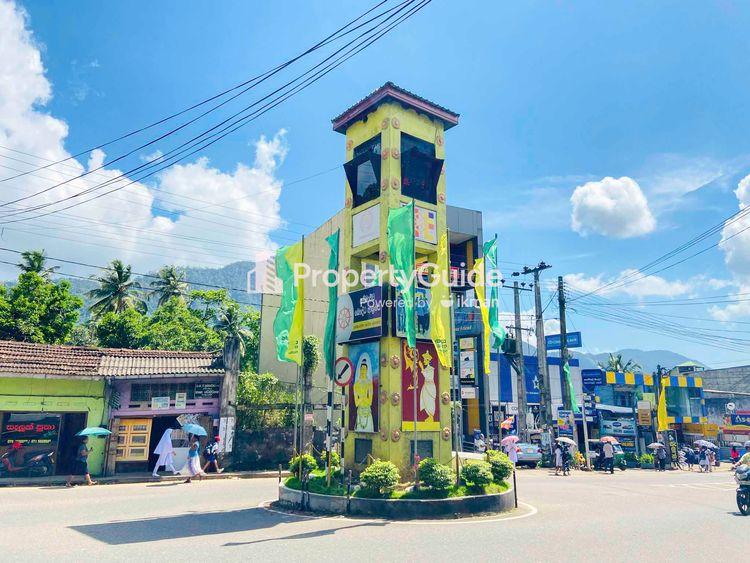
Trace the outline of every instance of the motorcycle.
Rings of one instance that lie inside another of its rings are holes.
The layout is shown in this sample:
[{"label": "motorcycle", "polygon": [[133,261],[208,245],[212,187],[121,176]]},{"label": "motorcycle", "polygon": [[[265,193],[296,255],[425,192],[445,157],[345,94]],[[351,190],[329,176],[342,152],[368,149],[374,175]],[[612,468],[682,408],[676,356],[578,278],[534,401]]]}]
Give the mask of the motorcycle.
[{"label": "motorcycle", "polygon": [[736,500],[738,508],[741,514],[746,516],[750,514],[750,467],[746,465],[740,465],[735,472],[735,479],[738,484],[738,488],[736,492]]},{"label": "motorcycle", "polygon": [[41,477],[53,474],[54,470],[53,456],[54,452],[47,452],[37,453],[33,452],[23,455],[23,461],[21,465],[15,465],[11,460],[11,456],[15,455],[15,452],[8,452],[0,456],[0,478],[24,476],[33,477]]}]

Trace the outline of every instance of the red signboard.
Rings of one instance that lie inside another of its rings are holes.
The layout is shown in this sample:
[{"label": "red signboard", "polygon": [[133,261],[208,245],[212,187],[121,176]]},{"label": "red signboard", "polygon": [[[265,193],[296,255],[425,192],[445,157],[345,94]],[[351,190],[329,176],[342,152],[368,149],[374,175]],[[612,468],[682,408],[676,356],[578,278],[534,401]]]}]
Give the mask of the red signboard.
[{"label": "red signboard", "polygon": [[[414,430],[414,403],[416,391],[417,413],[417,430],[440,430],[439,380],[438,361],[435,346],[430,342],[418,342],[415,350],[407,347],[406,340],[402,340],[402,430]],[[415,384],[415,369],[416,371],[416,387]]]}]

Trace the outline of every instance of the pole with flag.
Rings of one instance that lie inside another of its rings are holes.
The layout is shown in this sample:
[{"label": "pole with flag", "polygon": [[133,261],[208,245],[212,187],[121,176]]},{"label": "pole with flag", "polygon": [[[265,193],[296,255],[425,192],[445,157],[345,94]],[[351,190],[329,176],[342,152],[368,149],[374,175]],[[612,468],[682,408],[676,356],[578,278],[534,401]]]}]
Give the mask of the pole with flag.
[{"label": "pole with flag", "polygon": [[336,315],[338,299],[338,289],[335,281],[338,275],[339,261],[339,242],[340,230],[337,230],[325,239],[330,248],[327,277],[328,281],[329,305],[325,328],[324,347],[326,370],[328,375],[326,435],[326,475],[327,485],[330,486],[331,478],[332,425],[333,407],[333,388],[336,347]]}]

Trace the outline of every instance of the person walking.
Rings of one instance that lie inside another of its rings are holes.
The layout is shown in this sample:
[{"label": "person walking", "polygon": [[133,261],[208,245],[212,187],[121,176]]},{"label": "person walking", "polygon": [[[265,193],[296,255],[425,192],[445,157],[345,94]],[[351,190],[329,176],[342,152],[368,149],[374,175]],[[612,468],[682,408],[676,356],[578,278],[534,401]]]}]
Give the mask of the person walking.
[{"label": "person walking", "polygon": [[170,470],[173,474],[177,473],[174,467],[174,457],[175,451],[173,447],[171,437],[172,429],[168,427],[163,434],[153,453],[159,456],[154,466],[152,476],[155,478],[159,478],[158,471],[161,466],[165,467],[165,470]]},{"label": "person walking", "polygon": [[570,476],[570,465],[571,455],[569,446],[567,444],[563,444],[562,448],[562,452],[563,476]]},{"label": "person walking", "polygon": [[605,473],[609,469],[610,474],[614,474],[614,448],[611,442],[605,442],[602,448],[605,463],[604,467]]},{"label": "person walking", "polygon": [[510,442],[505,447],[505,451],[508,457],[515,467],[518,461],[518,448],[515,443]]},{"label": "person walking", "polygon": [[716,455],[713,449],[709,449],[707,453],[708,463],[708,472],[713,472],[713,470],[715,463]]},{"label": "person walking", "polygon": [[66,483],[66,487],[72,487],[73,485],[74,476],[84,476],[87,485],[95,485],[97,482],[92,480],[89,472],[87,460],[91,450],[87,447],[88,437],[84,436],[77,450],[73,471],[69,476]]},{"label": "person walking", "polygon": [[561,444],[557,443],[554,450],[555,454],[555,475],[559,475],[561,470],[563,469],[563,449]]},{"label": "person walking", "polygon": [[667,456],[665,447],[660,447],[662,448],[657,448],[656,453],[657,464],[656,465],[658,471],[666,471],[666,466]]},{"label": "person walking", "polygon": [[738,461],[740,457],[740,455],[736,445],[732,445],[730,451],[730,459],[732,464],[736,464]]},{"label": "person walking", "polygon": [[215,436],[213,440],[207,444],[204,450],[204,455],[206,462],[202,469],[205,474],[208,467],[213,464],[214,469],[217,473],[221,473],[225,470],[219,467],[218,460],[220,436]]},{"label": "person walking", "polygon": [[[192,440],[188,453],[188,458],[185,467],[180,471],[187,474],[187,478],[183,483],[191,483],[193,477],[198,477],[200,481],[206,475],[201,468],[200,463],[200,444],[197,438],[193,442]],[[191,441],[192,436],[188,438]]]},{"label": "person walking", "polygon": [[699,453],[699,467],[701,472],[708,472],[708,456],[707,449],[705,446],[701,446]]}]

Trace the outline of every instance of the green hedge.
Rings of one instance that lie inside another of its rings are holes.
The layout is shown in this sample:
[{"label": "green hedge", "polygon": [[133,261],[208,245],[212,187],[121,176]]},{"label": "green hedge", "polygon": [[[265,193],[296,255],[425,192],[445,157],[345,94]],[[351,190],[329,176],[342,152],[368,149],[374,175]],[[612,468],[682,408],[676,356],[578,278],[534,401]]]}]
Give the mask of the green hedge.
[{"label": "green hedge", "polygon": [[470,488],[476,490],[482,490],[493,481],[493,476],[490,464],[483,461],[479,461],[477,462],[468,463],[461,469],[461,477]]},{"label": "green hedge", "polygon": [[488,450],[486,453],[486,460],[490,465],[494,481],[499,483],[511,477],[514,469],[513,463],[505,453],[495,450]]},{"label": "green hedge", "polygon": [[446,465],[440,463],[433,458],[426,458],[419,463],[419,475],[421,483],[430,488],[437,491],[447,491],[455,483],[455,476],[451,468]]},{"label": "green hedge", "polygon": [[367,494],[377,496],[389,496],[399,482],[399,473],[398,469],[392,462],[388,461],[377,460],[360,474],[360,485]]}]

